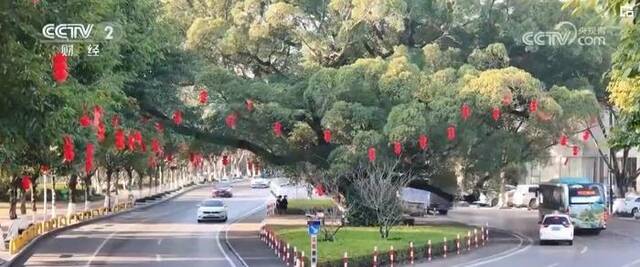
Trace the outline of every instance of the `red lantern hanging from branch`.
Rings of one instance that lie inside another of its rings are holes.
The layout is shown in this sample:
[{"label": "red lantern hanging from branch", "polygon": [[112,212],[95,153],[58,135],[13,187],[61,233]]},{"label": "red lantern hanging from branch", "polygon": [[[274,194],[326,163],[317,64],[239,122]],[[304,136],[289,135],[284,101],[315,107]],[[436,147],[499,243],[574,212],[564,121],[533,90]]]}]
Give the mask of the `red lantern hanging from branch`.
[{"label": "red lantern hanging from branch", "polygon": [[590,133],[589,130],[584,130],[582,134],[582,137],[583,141],[587,142],[588,141],[590,137]]},{"label": "red lantern hanging from branch", "polygon": [[226,166],[229,164],[229,160],[227,155],[223,155],[222,158],[222,163],[225,167]]},{"label": "red lantern hanging from branch", "polygon": [[237,128],[236,127],[237,117],[235,114],[236,113],[232,113],[226,116],[228,117],[225,118],[225,122],[228,128],[233,129]]},{"label": "red lantern hanging from branch", "polygon": [[568,143],[568,137],[564,134],[562,134],[560,138],[560,145],[566,146]]},{"label": "red lantern hanging from branch", "polygon": [[428,146],[428,138],[425,134],[421,134],[418,139],[419,148],[422,150],[426,150]]},{"label": "red lantern hanging from branch", "polygon": [[461,108],[461,116],[463,120],[467,120],[470,117],[471,113],[471,109],[469,105],[465,103],[464,103]]},{"label": "red lantern hanging from branch", "polygon": [[103,122],[99,122],[101,123],[99,124],[96,132],[96,138],[98,142],[103,142],[106,136],[106,130],[105,126]]},{"label": "red lantern hanging from branch", "polygon": [[402,151],[402,146],[400,142],[396,141],[393,144],[393,152],[396,156],[400,156]]},{"label": "red lantern hanging from branch", "polygon": [[455,126],[451,125],[447,128],[447,138],[449,141],[453,141],[456,137],[456,131]]},{"label": "red lantern hanging from branch", "polygon": [[370,162],[371,162],[375,161],[376,157],[376,149],[374,147],[370,147],[368,150],[368,158]]},{"label": "red lantern hanging from branch", "polygon": [[62,160],[66,163],[69,163],[73,161],[75,157],[74,146],[73,141],[71,136],[67,135],[63,138],[63,156],[64,160]]},{"label": "red lantern hanging from branch", "polygon": [[323,138],[325,142],[326,143],[330,143],[331,141],[331,139],[332,135],[330,130],[329,129],[325,129],[323,132]]},{"label": "red lantern hanging from branch", "polygon": [[325,195],[325,189],[323,185],[321,184],[319,184],[315,186],[314,191],[317,194],[315,195],[321,196]]},{"label": "red lantern hanging from branch", "polygon": [[134,137],[135,141],[137,144],[137,145],[141,146],[145,143],[143,143],[143,138],[141,132],[136,130],[134,133]]},{"label": "red lantern hanging from branch", "polygon": [[102,107],[98,105],[95,105],[93,109],[93,125],[97,128],[102,119],[102,115],[104,114],[104,111]]},{"label": "red lantern hanging from branch", "polygon": [[120,123],[120,119],[119,115],[115,114],[114,114],[111,119],[111,123],[113,128],[115,128],[119,127]]},{"label": "red lantern hanging from branch", "polygon": [[90,126],[91,124],[91,120],[87,114],[85,113],[84,112],[79,121],[81,127],[85,128]]},{"label": "red lantern hanging from branch", "polygon": [[26,175],[22,177],[21,182],[21,186],[24,191],[28,191],[31,187],[31,177]]},{"label": "red lantern hanging from branch", "polygon": [[126,145],[125,144],[125,137],[124,133],[122,129],[117,129],[115,133],[115,141],[114,141],[116,149],[122,151],[120,150],[124,150]]},{"label": "red lantern hanging from branch", "polygon": [[68,77],[68,72],[67,57],[63,53],[57,52],[53,57],[52,59],[53,63],[52,71],[53,79],[59,84],[63,83]]},{"label": "red lantern hanging from branch", "polygon": [[501,111],[500,108],[496,107],[495,106],[492,110],[492,118],[494,121],[498,121],[501,115]]},{"label": "red lantern hanging from branch", "polygon": [[534,99],[531,100],[529,104],[529,111],[532,113],[536,112],[538,109],[538,100],[534,98]]},{"label": "red lantern hanging from branch", "polygon": [[93,167],[94,155],[94,146],[92,143],[88,143],[86,147],[85,156],[85,171],[87,174],[90,173]]},{"label": "red lantern hanging from branch", "polygon": [[128,150],[133,151],[135,151],[136,147],[136,142],[137,144],[135,137],[133,133],[131,133],[128,135],[127,142],[127,146]]},{"label": "red lantern hanging from branch", "polygon": [[160,154],[161,150],[160,148],[160,144],[158,140],[159,139],[153,138],[151,141],[151,147],[152,151],[156,154]]},{"label": "red lantern hanging from branch", "polygon": [[252,112],[254,108],[254,104],[253,100],[249,99],[248,98],[245,102],[245,104],[247,111]]},{"label": "red lantern hanging from branch", "polygon": [[174,122],[176,125],[180,125],[182,122],[182,115],[183,115],[181,111],[178,110],[174,112],[172,118]]},{"label": "red lantern hanging from branch", "polygon": [[162,123],[160,122],[156,122],[154,126],[157,132],[158,133],[162,134],[164,130],[164,127]]},{"label": "red lantern hanging from branch", "polygon": [[279,137],[282,135],[282,124],[278,121],[273,124],[273,131],[276,136]]},{"label": "red lantern hanging from branch", "polygon": [[577,146],[573,146],[572,149],[572,154],[573,156],[577,156],[579,152],[579,147]]},{"label": "red lantern hanging from branch", "polygon": [[198,99],[200,104],[206,104],[208,100],[208,92],[204,88],[199,92],[199,96]]}]

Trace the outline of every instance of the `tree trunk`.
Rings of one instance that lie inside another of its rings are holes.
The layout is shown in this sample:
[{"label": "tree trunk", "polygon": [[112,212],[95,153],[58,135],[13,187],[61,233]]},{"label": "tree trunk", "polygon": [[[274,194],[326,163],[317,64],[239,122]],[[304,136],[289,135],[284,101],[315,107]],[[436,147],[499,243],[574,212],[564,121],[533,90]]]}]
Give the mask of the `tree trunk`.
[{"label": "tree trunk", "polygon": [[68,183],[69,193],[69,199],[67,211],[67,216],[69,216],[73,213],[75,212],[76,194],[76,189],[78,177],[76,174],[72,174],[70,178]]},{"label": "tree trunk", "polygon": [[500,173],[500,182],[499,201],[499,206],[502,207],[507,207],[508,205],[508,196],[507,196],[505,191],[506,189],[506,172],[503,170],[501,170]]},{"label": "tree trunk", "polygon": [[113,173],[113,170],[111,169],[107,169],[106,174],[107,177],[106,182],[105,203],[106,203],[105,207],[108,208],[109,212],[111,209],[111,181]]},{"label": "tree trunk", "polygon": [[21,201],[20,207],[20,211],[21,215],[25,215],[26,213],[26,191],[24,190],[20,190],[21,193],[20,198],[20,203]]},{"label": "tree trunk", "polygon": [[18,179],[17,177],[12,175],[11,178],[12,182],[11,183],[9,197],[10,195],[10,202],[9,219],[13,220],[18,218],[17,217],[16,207],[17,205],[17,200],[18,194],[17,196],[18,188]]}]

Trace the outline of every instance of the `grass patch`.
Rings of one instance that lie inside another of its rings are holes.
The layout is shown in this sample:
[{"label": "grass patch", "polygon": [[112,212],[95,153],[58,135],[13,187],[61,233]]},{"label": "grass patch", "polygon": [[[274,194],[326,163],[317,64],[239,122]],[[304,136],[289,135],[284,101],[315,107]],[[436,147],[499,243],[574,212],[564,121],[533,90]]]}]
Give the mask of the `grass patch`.
[{"label": "grass patch", "polygon": [[[374,246],[378,246],[379,251],[383,252],[389,250],[390,246],[393,246],[395,250],[407,250],[409,246],[409,242],[414,242],[415,247],[426,244],[428,240],[432,240],[433,245],[436,246],[443,242],[444,236],[449,240],[453,240],[457,234],[464,236],[470,228],[462,226],[399,226],[391,230],[389,239],[385,240],[380,238],[377,227],[346,227],[340,230],[336,236],[336,240],[332,242],[326,241],[321,241],[322,234],[318,235],[319,243],[318,241],[319,262],[335,262],[341,260],[344,252],[348,253],[350,257],[368,257],[372,254]],[[270,227],[278,234],[281,239],[285,240],[294,246],[305,251],[305,255],[310,255],[310,238],[308,234],[307,226],[283,226],[275,225]]]},{"label": "grass patch", "polygon": [[334,205],[333,201],[330,199],[291,199],[289,200],[288,201],[288,208],[291,209],[295,209],[310,210],[316,208],[322,209],[329,208],[333,207]]}]

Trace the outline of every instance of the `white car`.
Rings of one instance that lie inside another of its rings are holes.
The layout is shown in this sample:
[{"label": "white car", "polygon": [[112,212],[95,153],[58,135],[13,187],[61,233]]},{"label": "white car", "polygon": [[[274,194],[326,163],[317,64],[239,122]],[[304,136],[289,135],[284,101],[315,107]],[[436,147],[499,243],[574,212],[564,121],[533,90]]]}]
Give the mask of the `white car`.
[{"label": "white car", "polygon": [[228,209],[224,202],[220,200],[216,199],[209,199],[204,201],[198,205],[197,215],[197,219],[198,223],[209,220],[220,221],[227,221],[228,217]]},{"label": "white car", "polygon": [[549,214],[544,217],[540,226],[539,235],[540,245],[544,245],[546,243],[550,241],[559,242],[566,242],[570,245],[573,245],[574,229],[570,216],[563,214]]},{"label": "white car", "polygon": [[517,186],[513,194],[512,202],[511,204],[516,207],[527,207],[531,209],[537,209],[538,205],[537,200],[537,196],[536,192],[538,188],[538,185],[517,185]]},{"label": "white car", "polygon": [[269,188],[271,183],[268,179],[262,178],[255,178],[251,180],[250,184],[251,188]]},{"label": "white car", "polygon": [[627,196],[624,200],[624,205],[621,209],[622,213],[630,214],[637,218],[640,217],[640,196]]}]

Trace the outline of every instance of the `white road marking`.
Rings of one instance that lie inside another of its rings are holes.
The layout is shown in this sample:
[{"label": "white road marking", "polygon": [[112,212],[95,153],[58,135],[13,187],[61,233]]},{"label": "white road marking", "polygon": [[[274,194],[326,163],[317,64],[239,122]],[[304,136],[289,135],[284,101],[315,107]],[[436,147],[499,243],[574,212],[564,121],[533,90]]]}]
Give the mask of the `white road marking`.
[{"label": "white road marking", "polygon": [[553,263],[553,264],[546,266],[549,267],[555,267],[559,265],[559,263]]},{"label": "white road marking", "polygon": [[161,256],[158,254],[156,254],[156,260],[157,262],[161,262],[162,260]]},{"label": "white road marking", "polygon": [[583,248],[580,253],[581,254],[583,254],[587,252],[588,251],[588,247],[587,246],[583,247]]},{"label": "white road marking", "polygon": [[[481,258],[455,266],[462,266],[471,267],[483,265],[510,257],[519,253],[523,252],[527,250],[531,247],[531,243],[533,243],[533,240],[527,236],[516,233],[508,233],[519,239],[519,244],[515,247],[503,252],[493,255],[486,257]],[[522,247],[526,238],[529,244],[523,247]]]},{"label": "white road marking", "polygon": [[89,267],[90,266],[92,262],[99,253],[100,251],[105,245],[117,232],[118,231],[114,231],[101,243],[92,255],[91,257],[85,266],[85,267]]},{"label": "white road marking", "polygon": [[[229,228],[235,223],[250,216],[254,213],[261,209],[266,208],[268,201],[269,203],[269,198],[267,198],[261,205],[251,210],[227,225],[226,226],[223,231],[225,232],[225,242],[232,252],[241,263],[243,266],[248,267],[248,265],[235,249],[233,247],[230,243],[229,240],[228,236]],[[219,239],[217,239],[218,241],[219,243]],[[224,250],[222,250],[223,252],[224,254]]]},{"label": "white road marking", "polygon": [[161,244],[163,240],[164,239],[158,239],[157,244],[157,245],[161,245]]},{"label": "white road marking", "polygon": [[623,267],[630,267],[635,266],[639,264],[640,264],[640,259],[637,259],[629,263],[622,266]]}]

